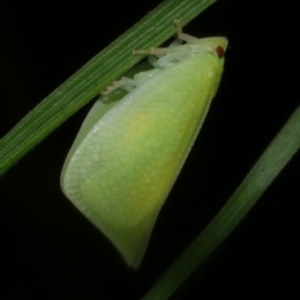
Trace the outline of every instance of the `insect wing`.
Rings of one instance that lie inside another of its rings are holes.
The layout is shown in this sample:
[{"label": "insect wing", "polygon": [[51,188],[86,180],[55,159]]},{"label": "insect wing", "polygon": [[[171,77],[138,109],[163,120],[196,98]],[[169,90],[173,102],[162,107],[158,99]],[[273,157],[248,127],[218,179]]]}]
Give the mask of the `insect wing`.
[{"label": "insect wing", "polygon": [[108,237],[121,253],[128,265],[137,268],[143,257],[154,225],[158,214],[192,146],[208,110],[209,106],[218,86],[223,66],[223,60],[213,55],[209,54],[191,58],[163,71],[137,88],[127,95],[102,117],[93,127],[86,137],[81,139],[64,169],[62,180],[65,193],[82,212]]}]

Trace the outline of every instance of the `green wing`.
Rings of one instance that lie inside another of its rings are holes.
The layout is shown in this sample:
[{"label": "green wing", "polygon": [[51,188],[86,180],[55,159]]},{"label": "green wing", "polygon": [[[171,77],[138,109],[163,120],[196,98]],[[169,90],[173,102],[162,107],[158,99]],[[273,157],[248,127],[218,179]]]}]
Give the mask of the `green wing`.
[{"label": "green wing", "polygon": [[129,266],[136,268],[140,265],[158,214],[193,144],[208,110],[209,106],[218,86],[223,67],[223,59],[218,58],[214,55],[209,54],[189,59],[163,71],[131,92],[107,112],[100,109],[102,118],[96,123],[97,112],[92,114],[92,122],[86,121],[91,129],[87,135],[79,134],[79,139],[74,144],[72,153],[67,160],[62,173],[61,183],[65,194],[87,218],[107,236],[118,249]]}]

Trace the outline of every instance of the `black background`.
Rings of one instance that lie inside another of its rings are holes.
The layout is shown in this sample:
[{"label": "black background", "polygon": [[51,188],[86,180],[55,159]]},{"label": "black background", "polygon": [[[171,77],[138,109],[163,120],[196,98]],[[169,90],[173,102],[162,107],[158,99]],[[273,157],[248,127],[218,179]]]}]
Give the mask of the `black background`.
[{"label": "black background", "polygon": [[[112,246],[72,205],[63,195],[59,186],[59,177],[66,154],[91,104],[85,107],[53,133],[6,174],[0,181],[1,259],[1,299],[120,299],[139,299],[162,272],[197,235],[222,206],[281,127],[299,104],[299,16],[296,1],[256,1],[222,0],[215,4],[184,28],[187,33],[200,37],[218,35],[226,35],[230,41],[222,82],[200,135],[160,215],[142,266],[138,272],[129,271]],[[13,125],[53,90],[99,51],[156,6],[160,1],[135,2],[54,0],[48,1],[16,1],[0,0],[0,71],[1,81],[0,136],[4,135]],[[246,297],[289,297],[299,294],[296,277],[299,270],[299,256],[297,246],[299,242],[299,175],[300,157],[298,153],[292,160],[230,237],[205,265],[203,272],[198,272],[175,294],[174,299],[209,299],[215,297],[239,299]]]}]

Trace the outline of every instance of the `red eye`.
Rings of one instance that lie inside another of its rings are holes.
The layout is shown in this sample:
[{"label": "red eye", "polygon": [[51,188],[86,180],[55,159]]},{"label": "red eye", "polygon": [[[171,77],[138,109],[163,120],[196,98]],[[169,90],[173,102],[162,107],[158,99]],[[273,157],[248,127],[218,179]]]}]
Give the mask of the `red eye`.
[{"label": "red eye", "polygon": [[224,55],[224,50],[221,46],[217,46],[215,49],[216,52],[219,58],[223,57]]}]

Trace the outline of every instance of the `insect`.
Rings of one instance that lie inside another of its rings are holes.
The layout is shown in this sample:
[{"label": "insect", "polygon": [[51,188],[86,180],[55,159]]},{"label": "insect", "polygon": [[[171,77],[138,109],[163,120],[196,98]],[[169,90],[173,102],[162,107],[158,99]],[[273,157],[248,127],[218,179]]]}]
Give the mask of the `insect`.
[{"label": "insect", "polygon": [[61,185],[64,193],[83,214],[113,243],[129,266],[136,269],[140,266],[159,212],[167,197],[182,167],[206,116],[211,102],[216,93],[223,69],[224,55],[228,43],[225,37],[214,37],[199,39],[183,33],[177,21],[178,38],[187,43],[183,45],[173,45],[169,48],[156,48],[148,50],[137,50],[134,54],[152,54],[153,69],[135,74],[133,79],[123,78],[108,89],[92,108],[82,126],[66,159],[61,176]]}]

